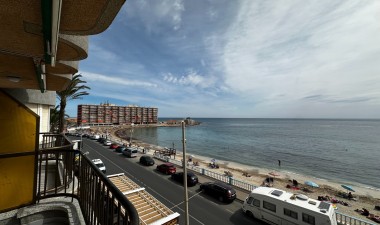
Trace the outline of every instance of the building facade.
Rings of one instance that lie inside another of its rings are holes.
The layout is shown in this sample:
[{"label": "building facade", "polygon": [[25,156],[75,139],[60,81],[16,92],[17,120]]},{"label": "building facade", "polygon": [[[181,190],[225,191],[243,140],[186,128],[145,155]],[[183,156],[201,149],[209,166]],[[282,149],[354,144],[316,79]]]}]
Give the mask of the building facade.
[{"label": "building facade", "polygon": [[111,124],[115,125],[130,124],[156,124],[158,121],[158,108],[147,107],[129,106],[119,106],[108,104],[103,104],[99,105],[78,105],[77,116],[77,125],[90,125]]}]

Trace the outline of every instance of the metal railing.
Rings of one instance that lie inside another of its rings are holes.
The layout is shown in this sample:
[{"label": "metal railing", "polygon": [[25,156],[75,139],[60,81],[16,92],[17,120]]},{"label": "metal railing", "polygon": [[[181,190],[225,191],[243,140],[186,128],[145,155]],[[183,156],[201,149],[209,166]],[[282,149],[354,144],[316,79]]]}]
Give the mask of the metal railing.
[{"label": "metal railing", "polygon": [[73,149],[73,145],[64,135],[56,134],[42,134],[40,148],[38,155],[38,166],[36,196],[37,202],[42,199],[60,196],[67,196],[77,199],[82,210],[83,216],[87,224],[112,224],[139,225],[138,213],[132,204],[98,168],[81,152]]},{"label": "metal railing", "polygon": [[337,222],[339,225],[374,225],[376,224],[368,221],[365,221],[361,219],[347,215],[343,214],[339,212],[336,212],[336,216]]}]

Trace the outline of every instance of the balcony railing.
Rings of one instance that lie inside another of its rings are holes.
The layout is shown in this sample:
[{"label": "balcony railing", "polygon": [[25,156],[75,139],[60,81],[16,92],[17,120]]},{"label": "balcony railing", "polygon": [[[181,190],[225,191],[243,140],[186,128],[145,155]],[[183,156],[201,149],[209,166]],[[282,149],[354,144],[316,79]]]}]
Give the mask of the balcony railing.
[{"label": "balcony railing", "polygon": [[65,136],[57,134],[46,134],[42,134],[42,141],[38,156],[37,193],[37,202],[42,199],[60,196],[66,196],[77,199],[80,205],[83,215],[87,224],[113,224],[138,225],[139,221],[137,211],[131,203],[114,185],[82,152],[73,149],[73,145]]}]

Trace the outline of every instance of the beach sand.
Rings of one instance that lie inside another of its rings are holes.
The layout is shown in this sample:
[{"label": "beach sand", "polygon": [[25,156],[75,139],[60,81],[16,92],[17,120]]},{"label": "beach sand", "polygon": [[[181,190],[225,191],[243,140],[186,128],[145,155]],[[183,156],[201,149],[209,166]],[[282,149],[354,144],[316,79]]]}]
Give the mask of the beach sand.
[{"label": "beach sand", "polygon": [[[232,162],[228,162],[216,159],[219,166],[218,170],[207,167],[211,161],[211,158],[192,154],[187,154],[192,156],[192,162],[199,162],[199,167],[208,169],[218,173],[223,174],[228,171],[232,174],[234,179],[240,180],[258,186],[260,186],[267,177],[271,177],[269,173],[273,172],[279,175],[279,176],[274,177],[273,187],[295,193],[300,193],[314,199],[318,199],[318,196],[330,196],[340,201],[348,203],[348,207],[338,202],[336,205],[339,212],[362,219],[369,220],[353,210],[365,208],[375,215],[380,215],[380,211],[374,209],[375,205],[380,205],[380,191],[361,187],[354,187],[355,191],[353,194],[356,200],[349,200],[338,196],[339,193],[347,193],[347,191],[341,187],[341,184],[335,182],[288,172],[278,167],[271,170],[249,166]],[[97,128],[96,132],[100,133],[106,131],[111,134],[111,138],[116,141],[127,144],[129,144],[129,130],[124,126],[118,126],[120,127],[106,128]],[[157,150],[163,149],[163,147],[149,144],[133,139],[133,145],[141,147],[150,150],[146,153],[153,155],[154,151]],[[298,180],[300,190],[296,190],[285,187],[288,185],[292,185],[292,179]],[[320,188],[314,188],[304,185],[305,181],[312,181],[318,184]],[[182,159],[182,150],[176,156],[177,161]],[[313,192],[306,192],[300,189],[306,187]],[[242,174],[249,174],[247,176]]]}]

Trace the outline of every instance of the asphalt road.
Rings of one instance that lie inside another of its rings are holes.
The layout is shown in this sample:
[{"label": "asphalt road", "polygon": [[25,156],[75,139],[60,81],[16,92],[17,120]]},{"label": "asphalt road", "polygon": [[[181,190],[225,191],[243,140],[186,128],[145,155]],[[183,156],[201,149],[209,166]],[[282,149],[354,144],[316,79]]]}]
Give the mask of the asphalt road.
[{"label": "asphalt road", "polygon": [[[84,145],[83,152],[89,151],[88,158],[93,159],[100,158],[106,166],[107,171],[106,175],[110,175],[118,173],[123,173],[126,175],[140,186],[145,188],[149,193],[175,212],[180,213],[180,224],[185,224],[184,195],[184,190],[182,185],[171,180],[169,175],[165,175],[155,171],[156,165],[148,167],[142,165],[138,162],[139,156],[131,159],[124,156],[120,153],[117,153],[105,146],[95,141],[84,138],[83,141]],[[264,223],[247,217],[243,214],[240,201],[235,201],[230,204],[220,203],[219,201],[208,196],[199,191],[199,185],[188,188],[189,204],[189,223],[192,225],[221,225],[234,224],[238,225],[253,224],[266,224]],[[155,160],[158,165],[162,162]]]}]

